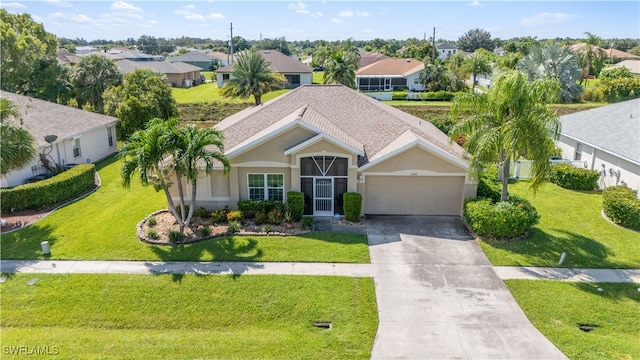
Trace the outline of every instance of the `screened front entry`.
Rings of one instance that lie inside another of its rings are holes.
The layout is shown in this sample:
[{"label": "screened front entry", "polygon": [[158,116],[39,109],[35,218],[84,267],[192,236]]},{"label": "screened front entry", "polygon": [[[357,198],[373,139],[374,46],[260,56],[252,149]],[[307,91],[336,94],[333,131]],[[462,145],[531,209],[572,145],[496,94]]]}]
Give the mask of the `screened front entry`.
[{"label": "screened front entry", "polygon": [[305,204],[304,215],[327,216],[331,216],[336,213],[343,214],[342,200],[343,194],[347,191],[348,169],[348,159],[332,156],[315,156],[302,158],[300,163],[301,183],[301,190],[305,195]]}]

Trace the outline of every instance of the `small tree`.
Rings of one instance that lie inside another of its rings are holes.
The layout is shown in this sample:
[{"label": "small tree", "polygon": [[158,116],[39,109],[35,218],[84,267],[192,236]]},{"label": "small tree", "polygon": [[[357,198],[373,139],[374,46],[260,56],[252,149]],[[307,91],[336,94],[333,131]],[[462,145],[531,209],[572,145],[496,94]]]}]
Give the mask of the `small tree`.
[{"label": "small tree", "polygon": [[71,83],[73,86],[79,108],[88,103],[99,112],[103,112],[104,106],[103,93],[108,87],[121,85],[123,79],[114,62],[100,55],[93,54],[82,58],[80,62],[75,66],[71,74]]},{"label": "small tree", "polygon": [[1,157],[0,168],[0,174],[5,175],[14,170],[20,169],[29,163],[36,156],[36,150],[34,146],[34,138],[28,131],[20,126],[22,122],[19,111],[12,102],[5,98],[0,98],[0,153]]},{"label": "small tree", "polygon": [[477,28],[467,32],[458,39],[457,43],[457,47],[467,52],[474,52],[478,49],[483,48],[490,51],[494,50],[494,44],[491,38],[491,34],[487,31]]},{"label": "small tree", "polygon": [[489,75],[492,73],[492,69],[489,57],[482,51],[476,51],[467,58],[464,62],[463,66],[467,73],[472,74],[472,91],[475,90],[476,83],[476,79],[478,75]]}]

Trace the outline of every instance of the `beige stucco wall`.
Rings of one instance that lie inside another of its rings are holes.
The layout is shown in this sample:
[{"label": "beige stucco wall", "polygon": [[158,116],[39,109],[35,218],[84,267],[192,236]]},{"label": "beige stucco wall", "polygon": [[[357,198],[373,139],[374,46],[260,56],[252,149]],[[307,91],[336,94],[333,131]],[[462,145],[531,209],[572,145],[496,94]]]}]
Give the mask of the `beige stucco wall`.
[{"label": "beige stucco wall", "polygon": [[365,170],[365,174],[368,172],[394,172],[406,170],[421,170],[439,173],[456,173],[465,174],[467,170],[460,166],[433,154],[422,148],[418,147],[414,147]]},{"label": "beige stucco wall", "polygon": [[232,164],[239,164],[258,161],[263,162],[269,161],[271,162],[290,163],[290,159],[289,155],[284,155],[285,150],[298,144],[316,135],[309,130],[299,126],[288,130],[274,138],[272,138],[263,143],[256,146],[237,156],[232,158]]}]

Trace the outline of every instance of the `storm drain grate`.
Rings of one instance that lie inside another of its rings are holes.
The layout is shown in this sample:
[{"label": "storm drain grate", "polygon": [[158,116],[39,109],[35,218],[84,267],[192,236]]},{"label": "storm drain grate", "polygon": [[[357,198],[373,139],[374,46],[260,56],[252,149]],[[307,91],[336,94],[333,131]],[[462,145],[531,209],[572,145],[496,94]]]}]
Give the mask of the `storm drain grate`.
[{"label": "storm drain grate", "polygon": [[596,329],[598,327],[597,325],[583,324],[578,324],[578,328],[583,331],[585,332],[589,332]]},{"label": "storm drain grate", "polygon": [[324,329],[332,329],[332,323],[330,322],[314,322],[311,324],[315,327],[316,327]]}]

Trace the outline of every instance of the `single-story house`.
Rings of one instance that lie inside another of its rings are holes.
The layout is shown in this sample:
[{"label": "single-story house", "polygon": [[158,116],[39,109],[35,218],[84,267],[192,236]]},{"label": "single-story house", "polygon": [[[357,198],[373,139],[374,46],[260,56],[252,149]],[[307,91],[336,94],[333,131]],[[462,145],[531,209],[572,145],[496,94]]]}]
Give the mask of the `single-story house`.
[{"label": "single-story house", "polygon": [[424,69],[424,63],[415,59],[409,58],[388,58],[376,62],[361,68],[356,71],[356,79],[357,89],[361,91],[392,91],[400,87],[405,87],[413,91],[423,91],[424,87],[419,80],[419,75]]},{"label": "single-story house", "polygon": [[359,64],[359,68],[372,64],[381,60],[387,59],[391,58],[390,57],[384,54],[376,52],[362,51],[359,50],[360,56]]},{"label": "single-story house", "polygon": [[[259,50],[258,53],[262,55],[269,64],[270,69],[274,72],[282,74],[286,78],[287,82],[286,88],[292,89],[305,84],[312,84],[312,78],[313,68],[289,57],[276,50]],[[231,64],[220,68],[216,71],[217,83],[218,88],[222,87],[224,82],[232,77],[233,68],[233,64]]]},{"label": "single-story house", "polygon": [[82,58],[82,57],[72,53],[65,50],[58,50],[56,56],[59,63],[64,65],[68,65],[72,66],[78,63],[79,63]]},{"label": "single-story house", "polygon": [[[231,55],[218,51],[212,51],[208,53],[208,54],[218,61],[220,63],[221,67],[228,65],[232,59],[231,60]],[[235,56],[234,54],[234,58],[235,60]]]},{"label": "single-story house", "polygon": [[149,69],[166,75],[166,81],[175,87],[189,87],[201,84],[202,82],[200,71],[201,71],[200,67],[195,66],[180,62],[158,61],[142,61],[144,62],[125,60],[116,60],[116,65],[121,73],[124,74],[132,73],[137,69]]},{"label": "single-story house", "polygon": [[587,168],[600,171],[602,175],[599,183],[601,188],[624,184],[629,187],[640,192],[640,99],[635,99],[579,112],[559,117],[562,125],[561,136],[557,143],[562,151],[563,159],[584,161]]},{"label": "single-story house", "polygon": [[[211,209],[228,207],[235,210],[238,201],[249,199],[286,201],[287,191],[299,191],[305,194],[305,214],[323,216],[343,213],[342,200],[344,192],[357,192],[363,195],[363,214],[384,214],[461,215],[465,198],[476,196],[477,185],[468,176],[468,164],[463,154],[463,149],[432,124],[380,102],[342,85],[303,85],[260,106],[248,108],[223,120],[214,127],[224,133],[225,154],[231,162],[230,174],[224,175],[220,164],[208,175],[203,171],[197,182],[196,204]],[[178,199],[178,190],[175,184],[171,191],[173,198]],[[190,186],[185,186],[185,194],[190,197]]]},{"label": "single-story house", "polygon": [[[0,179],[0,187],[12,187],[22,184],[24,179],[46,172],[39,159],[39,154],[45,153],[49,161],[61,166],[65,166],[73,164],[94,163],[115,153],[117,149],[115,125],[119,119],[113,117],[99,114],[34,98],[3,91],[1,97],[8,99],[18,108],[24,127],[33,135],[38,155],[31,163],[21,169],[12,171]],[[46,142],[45,137],[51,142]]]},{"label": "single-story house", "polygon": [[199,51],[192,51],[187,53],[169,58],[168,61],[172,62],[181,62],[195,66],[199,67],[201,70],[208,71],[211,67],[211,65],[218,61],[217,59],[210,55],[208,55]]},{"label": "single-story house", "polygon": [[640,77],[640,60],[624,60],[612,66],[615,67],[624,67],[628,69],[634,76],[635,77]]},{"label": "single-story house", "polygon": [[445,43],[441,43],[435,46],[438,54],[438,59],[444,60],[448,59],[452,56],[458,52],[457,46],[452,44]]}]

